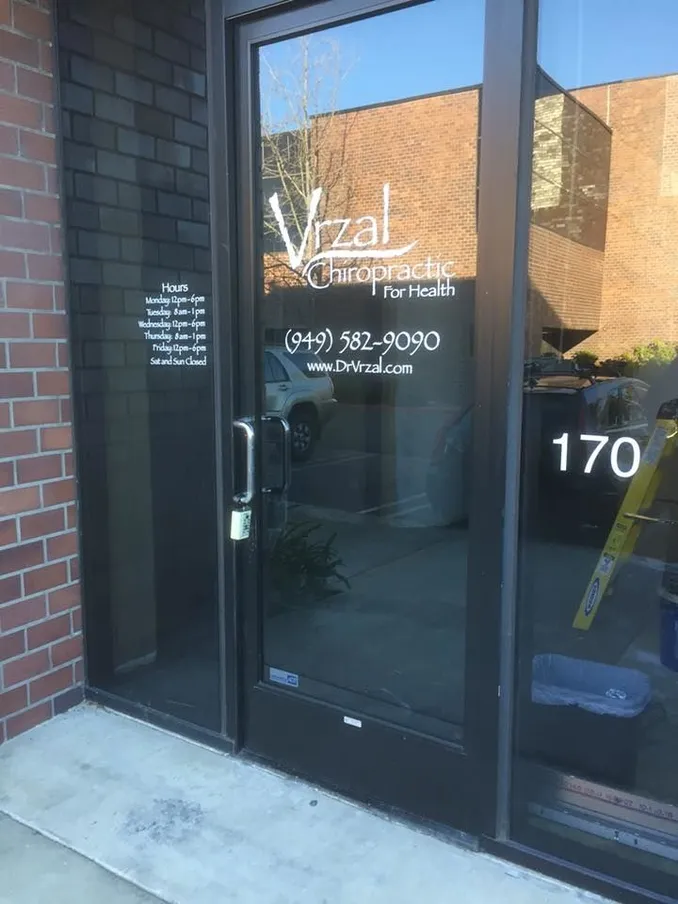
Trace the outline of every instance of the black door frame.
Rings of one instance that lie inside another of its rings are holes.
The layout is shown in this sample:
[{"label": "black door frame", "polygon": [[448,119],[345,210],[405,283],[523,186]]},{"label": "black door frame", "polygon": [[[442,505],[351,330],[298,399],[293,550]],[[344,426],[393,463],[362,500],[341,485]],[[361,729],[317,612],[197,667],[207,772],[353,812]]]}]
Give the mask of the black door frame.
[{"label": "black door frame", "polygon": [[[513,632],[518,479],[523,329],[529,211],[529,163],[525,177],[526,125],[529,129],[526,158],[531,158],[532,60],[536,59],[536,3],[531,0],[486,0],[486,28],[482,98],[478,201],[478,259],[474,334],[476,413],[474,429],[475,455],[472,478],[468,579],[465,756],[482,780],[469,796],[474,834],[506,838],[507,823],[499,808],[499,793],[507,800],[510,754]],[[251,585],[254,570],[237,567],[244,554],[226,539],[227,514],[236,477],[232,471],[233,436],[230,427],[234,417],[248,412],[236,408],[231,397],[232,378],[240,371],[246,384],[255,376],[232,358],[236,352],[254,362],[254,349],[232,341],[242,327],[234,300],[243,268],[252,269],[253,261],[244,259],[236,244],[238,217],[248,217],[236,192],[235,164],[238,156],[236,94],[250,89],[246,69],[236,70],[236,30],[242,21],[258,21],[258,39],[263,39],[270,16],[276,16],[275,37],[305,29],[313,17],[313,28],[409,4],[389,0],[335,0],[327,13],[325,3],[262,2],[258,0],[213,0],[209,9],[211,186],[215,296],[219,301],[218,328],[222,459],[227,465],[222,476],[222,608],[225,697],[224,729],[238,750],[244,745],[245,651],[249,648],[242,601],[255,591]],[[289,726],[291,736],[302,728]],[[244,333],[254,338],[253,328]]]}]

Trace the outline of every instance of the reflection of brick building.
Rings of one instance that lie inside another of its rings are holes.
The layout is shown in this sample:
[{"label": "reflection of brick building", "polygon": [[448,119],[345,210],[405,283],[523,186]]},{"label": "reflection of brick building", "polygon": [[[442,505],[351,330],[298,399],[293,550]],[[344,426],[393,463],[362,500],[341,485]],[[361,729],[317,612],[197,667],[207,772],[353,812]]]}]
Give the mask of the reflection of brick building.
[{"label": "reflection of brick building", "polygon": [[[335,282],[329,290],[303,288],[303,281],[292,279],[281,243],[274,246],[268,229],[270,255],[264,272],[268,289],[263,316],[271,341],[280,341],[277,332],[292,327],[372,330],[375,335],[386,330],[440,330],[446,356],[420,356],[414,375],[392,387],[401,402],[406,396],[458,406],[467,403],[471,373],[473,297],[476,255],[476,214],[479,108],[479,91],[475,89],[340,112],[314,125],[312,135],[316,139],[318,187],[331,186],[319,210],[317,221],[351,219],[344,233],[340,222],[320,229],[321,250],[327,250],[334,239],[350,244],[360,229],[368,229],[370,221],[376,225],[377,242],[362,249],[376,251],[374,258],[335,261],[338,268],[353,266],[361,271],[345,282]],[[447,263],[457,291],[453,298],[406,298],[396,301],[384,297],[384,285],[435,284],[437,277],[422,275],[430,258],[432,265]],[[366,269],[391,265],[393,278],[381,278],[374,294]],[[378,258],[378,252],[412,245],[411,251],[393,258]],[[385,242],[383,185],[389,184],[388,235]],[[305,260],[315,252],[315,231],[311,230]],[[308,214],[301,203],[296,219],[305,226]],[[264,186],[267,197],[280,187],[272,180]],[[414,268],[412,279],[402,274],[405,267]],[[299,232],[293,229],[292,242],[299,244]],[[343,161],[338,174],[337,160]]]},{"label": "reflection of brick building", "polygon": [[575,96],[609,126],[612,132],[609,202],[603,285],[603,301],[599,334],[591,338],[586,345],[603,356],[614,355],[637,344],[657,339],[678,341],[678,252],[675,245],[678,232],[678,75],[598,86],[577,91]]},{"label": "reflection of brick building", "polygon": [[[333,182],[327,206],[321,208],[321,219],[373,215],[380,220],[382,212],[382,184],[390,184],[389,245],[394,248],[417,241],[417,247],[397,261],[414,265],[425,257],[454,259],[456,273],[461,279],[474,278],[476,253],[476,202],[479,113],[479,90],[472,89],[340,112],[334,115],[331,128],[323,129],[321,138],[312,137],[322,146],[317,148],[318,183],[324,190],[328,180]],[[328,228],[322,232],[324,248],[337,236],[337,229]],[[338,179],[334,162],[341,158],[343,173]],[[305,221],[305,212],[298,211],[300,221]],[[280,281],[285,282],[284,270],[280,270]]]},{"label": "reflection of brick building", "polygon": [[538,354],[543,341],[564,352],[574,347],[600,328],[607,219],[611,136],[608,129],[583,106],[561,90],[541,72],[537,84],[534,126],[532,179],[532,222],[529,247],[529,291],[526,338],[528,354]]},{"label": "reflection of brick building", "polygon": [[[564,92],[541,73],[538,86],[535,117],[527,345],[529,354],[538,354],[544,343],[565,352],[587,347],[605,358],[631,350],[634,345],[657,339],[678,340],[678,317],[674,314],[678,292],[678,255],[673,248],[678,228],[678,76],[628,82]],[[318,173],[331,169],[331,160],[341,157],[343,175],[322,215],[326,218],[379,215],[381,184],[391,183],[390,236],[392,246],[419,241],[402,263],[413,263],[429,255],[454,260],[457,278],[471,281],[475,275],[479,88],[335,113],[333,127],[324,131]],[[323,243],[328,245],[333,232],[325,230]]]}]

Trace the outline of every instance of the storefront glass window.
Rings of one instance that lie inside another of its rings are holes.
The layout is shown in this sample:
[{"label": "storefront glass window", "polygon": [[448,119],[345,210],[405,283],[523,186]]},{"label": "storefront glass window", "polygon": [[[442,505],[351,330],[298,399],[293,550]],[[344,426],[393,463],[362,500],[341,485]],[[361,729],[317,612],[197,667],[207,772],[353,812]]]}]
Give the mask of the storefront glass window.
[{"label": "storefront glass window", "polygon": [[541,0],[533,152],[532,213],[529,248],[529,285],[523,389],[523,449],[518,719],[516,727],[515,831],[547,833],[650,868],[678,873],[678,356],[678,8],[667,0],[596,0]]}]

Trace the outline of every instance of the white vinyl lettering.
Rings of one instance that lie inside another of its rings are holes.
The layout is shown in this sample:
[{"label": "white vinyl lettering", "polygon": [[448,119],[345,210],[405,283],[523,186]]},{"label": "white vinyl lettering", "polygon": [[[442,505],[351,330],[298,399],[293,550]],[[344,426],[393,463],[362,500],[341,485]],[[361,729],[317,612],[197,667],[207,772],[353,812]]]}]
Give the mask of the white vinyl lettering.
[{"label": "white vinyl lettering", "polygon": [[580,439],[584,442],[590,442],[597,443],[587,462],[584,469],[584,473],[589,474],[591,473],[596,459],[604,446],[609,442],[609,437],[602,435],[594,435],[582,434]]},{"label": "white vinyl lettering", "polygon": [[[642,456],[640,444],[634,437],[627,437],[621,436],[613,443],[610,452],[610,468],[617,477],[627,479],[633,476],[639,469]],[[582,434],[578,437],[582,442],[595,444],[587,459],[583,469],[585,474],[592,474],[595,464],[599,457],[601,452],[610,441],[610,437],[605,435],[591,434]],[[559,437],[552,439],[552,445],[560,447],[559,471],[564,472],[569,471],[569,436],[566,431]],[[628,467],[622,467],[619,462],[619,455],[625,447],[629,447],[631,451],[631,460]]]},{"label": "white vinyl lettering", "polygon": [[[611,451],[611,466],[614,473],[621,478],[627,478],[635,474],[640,465],[641,455],[640,444],[632,437],[620,437],[613,445]],[[618,459],[620,450],[625,445],[630,445],[632,452],[632,461],[630,466],[626,471],[620,468]]]},{"label": "white vinyl lettering", "polygon": [[[378,241],[378,229],[376,219],[372,216],[361,216],[356,222],[357,224],[368,223],[368,225],[359,230],[354,237],[353,242],[357,247],[365,247],[377,245]],[[362,239],[363,233],[368,235],[367,239]]]},{"label": "white vinyl lettering", "polygon": [[288,255],[290,265],[294,269],[298,269],[301,265],[314,219],[322,196],[322,189],[316,188],[312,193],[309,206],[307,222],[299,249],[295,249],[292,243],[284,220],[277,193],[275,193],[268,199],[280,230]]}]

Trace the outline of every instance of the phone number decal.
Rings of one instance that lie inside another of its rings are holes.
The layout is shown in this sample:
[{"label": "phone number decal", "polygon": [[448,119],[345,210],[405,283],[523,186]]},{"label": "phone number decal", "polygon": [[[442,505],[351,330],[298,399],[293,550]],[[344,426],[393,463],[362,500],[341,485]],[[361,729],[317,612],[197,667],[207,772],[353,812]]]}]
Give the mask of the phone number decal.
[{"label": "phone number decal", "polygon": [[368,331],[343,331],[337,338],[331,329],[327,328],[316,332],[295,330],[288,330],[285,336],[285,346],[290,355],[302,351],[318,353],[331,351],[336,346],[336,353],[341,355],[347,352],[366,352],[375,351],[383,355],[392,351],[407,352],[411,356],[421,351],[428,352],[437,351],[441,342],[440,332],[432,331],[425,332],[421,330],[409,331],[387,331],[382,334],[373,334]]}]

